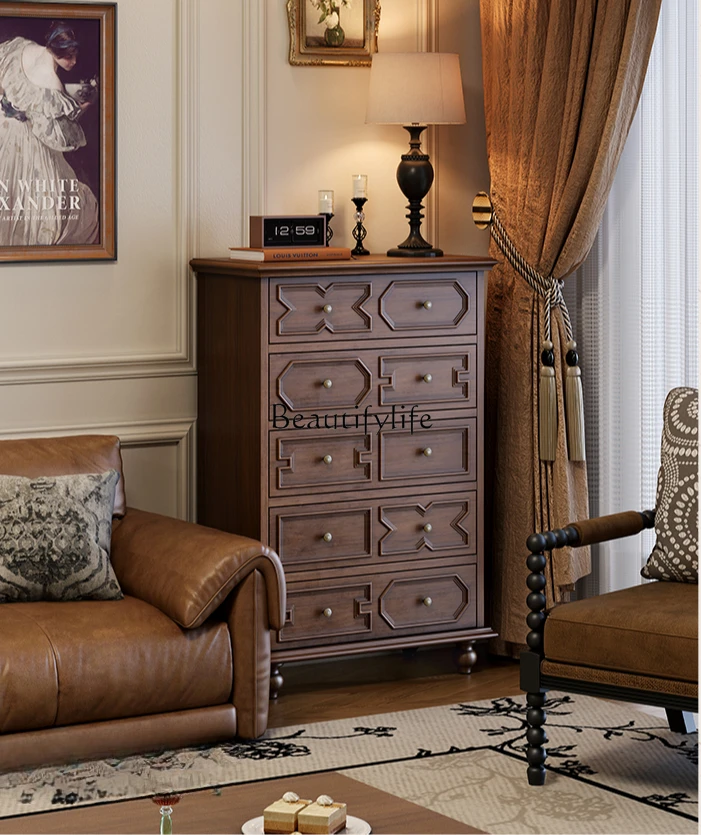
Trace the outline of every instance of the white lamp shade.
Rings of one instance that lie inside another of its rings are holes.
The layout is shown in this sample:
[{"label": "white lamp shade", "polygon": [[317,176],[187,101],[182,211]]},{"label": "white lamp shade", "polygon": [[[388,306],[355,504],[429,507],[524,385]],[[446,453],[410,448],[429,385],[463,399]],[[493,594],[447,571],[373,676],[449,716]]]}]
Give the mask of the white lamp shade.
[{"label": "white lamp shade", "polygon": [[449,53],[377,53],[372,58],[366,123],[410,125],[464,124],[466,120],[461,74],[458,55]]}]

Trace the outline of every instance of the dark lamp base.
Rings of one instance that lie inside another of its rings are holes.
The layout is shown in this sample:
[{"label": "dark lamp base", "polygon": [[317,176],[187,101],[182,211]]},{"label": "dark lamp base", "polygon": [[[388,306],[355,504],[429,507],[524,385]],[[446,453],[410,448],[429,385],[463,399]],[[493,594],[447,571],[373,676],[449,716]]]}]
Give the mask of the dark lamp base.
[{"label": "dark lamp base", "polygon": [[394,257],[407,257],[428,258],[441,257],[444,255],[443,250],[435,248],[422,249],[397,247],[387,251],[387,256]]}]

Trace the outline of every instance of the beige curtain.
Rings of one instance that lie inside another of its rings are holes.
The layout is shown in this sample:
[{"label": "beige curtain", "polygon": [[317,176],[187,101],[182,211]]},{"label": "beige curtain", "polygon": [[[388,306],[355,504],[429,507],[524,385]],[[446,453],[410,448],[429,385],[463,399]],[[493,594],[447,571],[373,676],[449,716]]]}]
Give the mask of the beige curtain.
[{"label": "beige curtain", "polygon": [[[542,274],[565,278],[583,262],[594,240],[640,94],[653,41],[661,0],[480,0],[486,121],[492,200],[506,231],[524,258]],[[542,303],[493,243],[491,253],[498,263],[489,276],[487,327],[487,485],[493,500],[487,517],[491,533],[492,626],[510,649],[525,642],[526,592],[525,541],[531,532],[565,526],[568,522],[588,517],[586,463],[568,461],[563,394],[565,330],[559,310],[553,317],[552,334],[556,359],[558,406],[558,448],[555,462],[540,462],[538,446],[538,388],[541,344],[543,340]],[[547,594],[551,603],[565,600],[575,581],[591,570],[587,549],[559,551],[549,567]]]}]

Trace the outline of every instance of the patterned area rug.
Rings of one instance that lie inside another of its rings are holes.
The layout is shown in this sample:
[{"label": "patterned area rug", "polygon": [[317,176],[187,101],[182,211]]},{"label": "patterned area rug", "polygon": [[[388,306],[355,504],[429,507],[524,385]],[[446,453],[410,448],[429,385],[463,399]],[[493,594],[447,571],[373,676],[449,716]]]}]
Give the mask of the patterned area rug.
[{"label": "patterned area rug", "polygon": [[546,787],[528,787],[525,768],[525,702],[521,697],[385,714],[271,730],[262,739],[134,757],[0,775],[0,818],[140,797],[161,791],[185,791],[333,770],[492,833],[697,833],[697,736],[672,734],[662,720],[621,704],[580,696],[551,694],[547,704],[550,744]]}]

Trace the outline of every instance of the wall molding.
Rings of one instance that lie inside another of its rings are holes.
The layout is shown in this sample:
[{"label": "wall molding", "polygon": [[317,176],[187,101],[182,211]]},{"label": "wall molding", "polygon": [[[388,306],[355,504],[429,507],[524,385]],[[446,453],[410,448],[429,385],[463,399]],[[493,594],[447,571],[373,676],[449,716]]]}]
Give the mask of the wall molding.
[{"label": "wall molding", "polygon": [[177,461],[176,504],[178,518],[194,520],[196,511],[195,478],[195,421],[186,419],[166,419],[162,420],[130,421],[117,423],[74,424],[26,429],[0,429],[0,439],[5,440],[29,438],[68,436],[87,434],[100,434],[115,435],[119,437],[123,448],[163,446],[176,446]]},{"label": "wall molding", "polygon": [[243,40],[242,63],[243,103],[242,111],[243,141],[242,175],[241,239],[246,246],[249,242],[248,218],[253,214],[264,214],[266,209],[267,153],[267,43],[268,4],[259,0],[243,0],[242,25]]},{"label": "wall molding", "polygon": [[63,382],[193,375],[195,371],[194,346],[194,321],[195,285],[188,262],[199,253],[199,121],[198,117],[200,49],[200,0],[174,0],[176,16],[176,37],[174,42],[176,74],[174,81],[177,96],[176,115],[176,242],[177,252],[175,345],[172,351],[145,353],[130,353],[84,356],[25,358],[0,363],[0,386],[47,382]]}]

